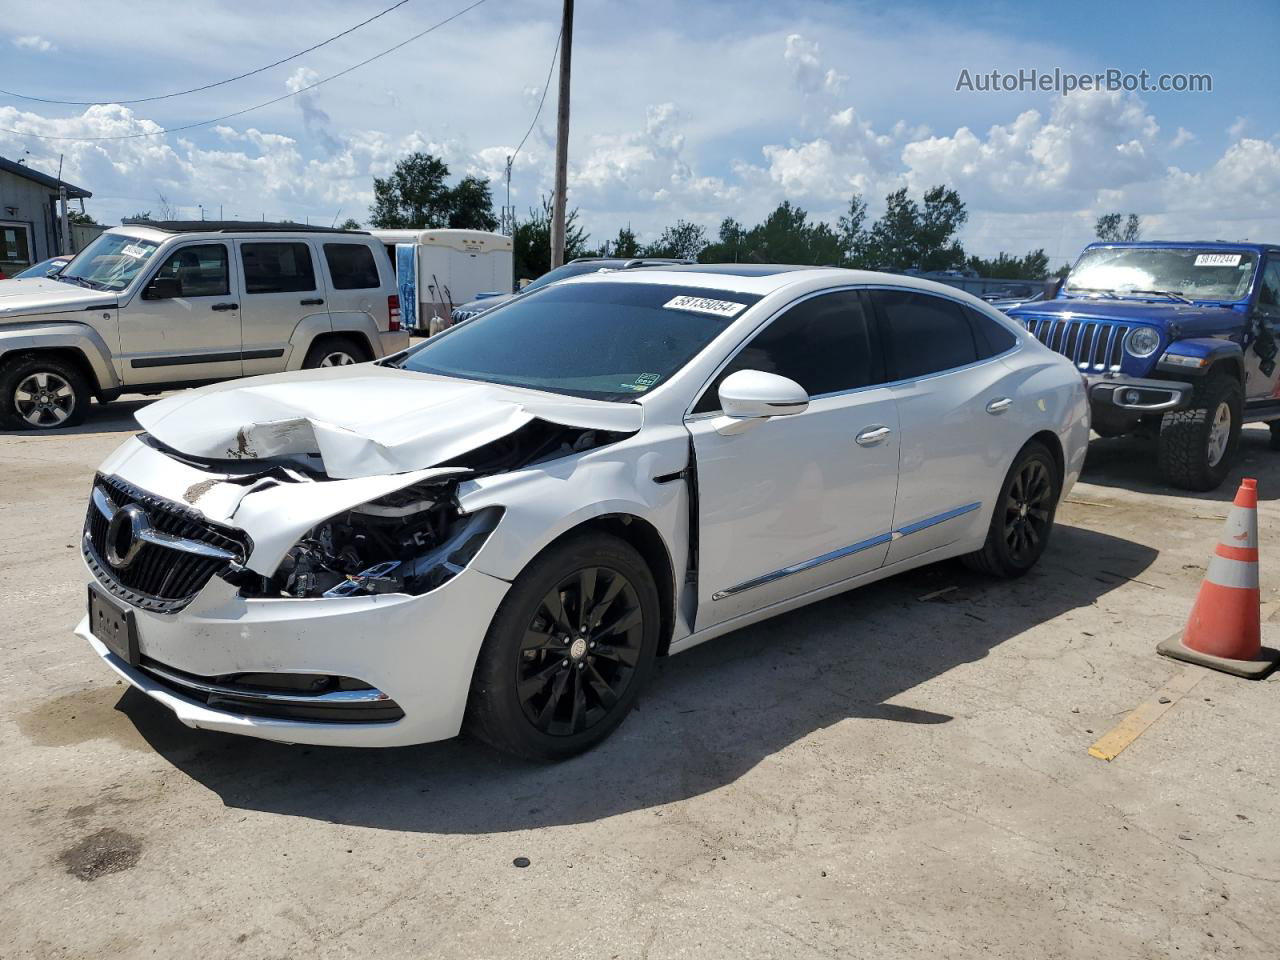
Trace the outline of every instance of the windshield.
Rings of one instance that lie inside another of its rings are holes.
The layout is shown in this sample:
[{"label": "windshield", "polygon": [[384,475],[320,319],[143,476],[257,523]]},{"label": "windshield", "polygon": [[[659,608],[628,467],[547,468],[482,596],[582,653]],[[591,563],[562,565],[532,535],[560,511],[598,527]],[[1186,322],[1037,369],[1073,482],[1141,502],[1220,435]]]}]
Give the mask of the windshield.
[{"label": "windshield", "polygon": [[430,340],[397,361],[404,369],[602,400],[632,400],[667,381],[760,297],[733,292],[650,284],[616,282],[555,285],[495,308]]},{"label": "windshield", "polygon": [[523,290],[527,292],[539,289],[569,277],[595,272],[610,268],[598,262],[585,262],[587,263],[567,264],[550,271],[528,284]]},{"label": "windshield", "polygon": [[105,233],[97,238],[57,275],[56,279],[100,290],[118,291],[128,286],[159,247],[157,242],[121,234]]},{"label": "windshield", "polygon": [[19,273],[15,274],[12,279],[37,278],[47,277],[51,271],[55,271],[68,261],[63,258],[51,258],[35,264]]},{"label": "windshield", "polygon": [[1257,256],[1252,252],[1186,248],[1116,248],[1102,247],[1086,250],[1070,273],[1066,285],[1067,293],[1103,292],[1118,296],[1147,296],[1159,294],[1174,294],[1191,300],[1239,300],[1249,293]]}]

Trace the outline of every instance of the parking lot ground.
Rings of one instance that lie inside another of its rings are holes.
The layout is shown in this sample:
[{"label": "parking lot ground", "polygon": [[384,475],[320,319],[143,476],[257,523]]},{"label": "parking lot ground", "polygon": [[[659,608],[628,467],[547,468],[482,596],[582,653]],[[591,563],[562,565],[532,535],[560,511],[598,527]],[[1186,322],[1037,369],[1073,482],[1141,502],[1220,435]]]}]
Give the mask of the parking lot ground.
[{"label": "parking lot ground", "polygon": [[1254,683],[1209,672],[1110,764],[1088,756],[1088,747],[1177,674],[1193,668],[1157,657],[1154,645],[1183,624],[1240,475],[1259,477],[1263,600],[1275,601],[1280,550],[1280,454],[1268,451],[1266,430],[1247,429],[1237,471],[1218,493],[1203,497],[1172,493],[1157,480],[1152,449],[1132,441],[1094,441],[1085,478],[1061,508],[1053,541],[1043,564],[1020,582],[989,582],[949,562],[815,605],[664,660],[640,708],[602,748],[559,766],[520,764],[466,740],[376,753],[292,747],[185,729],[145,697],[126,691],[71,632],[86,596],[77,542],[93,467],[132,429],[129,403],[100,411],[71,435],[0,435],[0,836],[0,955],[7,957],[637,957],[1116,958],[1280,956],[1280,750],[1280,678]]}]

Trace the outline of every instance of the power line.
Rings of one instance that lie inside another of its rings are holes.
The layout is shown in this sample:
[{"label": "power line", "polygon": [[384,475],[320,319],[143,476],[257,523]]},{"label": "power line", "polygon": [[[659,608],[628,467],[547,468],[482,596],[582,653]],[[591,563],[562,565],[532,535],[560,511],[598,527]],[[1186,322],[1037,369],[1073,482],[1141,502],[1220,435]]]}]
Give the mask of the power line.
[{"label": "power line", "polygon": [[541,97],[534,116],[528,129],[508,161],[508,165],[514,164],[515,159],[531,134],[538,120],[548,92],[551,78],[558,58],[563,31],[557,37],[557,38]]},{"label": "power line", "polygon": [[410,0],[400,0],[371,17],[337,34],[294,54],[266,65],[232,77],[189,89],[154,96],[132,99],[116,99],[93,101],[65,100],[37,97],[0,89],[0,94],[39,103],[74,106],[89,106],[114,104],[129,105],[152,102],[186,95],[207,90],[261,73],[310,53],[367,25],[406,4]]},{"label": "power line", "polygon": [[49,141],[95,142],[133,139],[165,135],[222,122],[275,104],[311,90],[390,54],[455,20],[486,2],[486,0],[476,0],[468,6],[399,43],[360,62],[299,89],[259,104],[214,118],[148,132],[109,136],[83,137],[50,136],[0,127],[0,131],[17,136]]}]

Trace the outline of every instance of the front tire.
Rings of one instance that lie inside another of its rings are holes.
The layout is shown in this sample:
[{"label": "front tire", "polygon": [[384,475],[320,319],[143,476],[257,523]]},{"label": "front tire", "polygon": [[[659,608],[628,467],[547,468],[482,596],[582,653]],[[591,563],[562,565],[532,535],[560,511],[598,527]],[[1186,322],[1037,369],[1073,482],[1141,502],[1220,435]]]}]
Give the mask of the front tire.
[{"label": "front tire", "polygon": [[474,674],[467,714],[467,729],[498,749],[529,759],[560,760],[581,753],[602,741],[626,718],[652,669],[659,641],[660,601],[654,578],[640,554],[622,539],[603,533],[581,533],[549,547],[520,574],[500,606],[487,633]]},{"label": "front tire", "polygon": [[962,558],[966,565],[980,573],[1006,578],[1016,578],[1025,574],[1036,564],[1047,546],[1054,522],[1058,500],[1058,467],[1050,451],[1039,441],[1031,441],[1019,452],[1001,487],[983,548]]},{"label": "front tire", "polygon": [[37,354],[18,358],[0,366],[0,419],[7,428],[29,430],[66,428],[80,424],[85,417],[90,399],[90,387],[86,378],[75,366],[56,357],[43,357]]},{"label": "front tire", "polygon": [[1164,413],[1158,441],[1158,460],[1161,471],[1169,483],[1180,488],[1200,492],[1216,489],[1228,475],[1238,444],[1242,425],[1243,391],[1237,379],[1226,372],[1211,374],[1197,390],[1192,409]]}]

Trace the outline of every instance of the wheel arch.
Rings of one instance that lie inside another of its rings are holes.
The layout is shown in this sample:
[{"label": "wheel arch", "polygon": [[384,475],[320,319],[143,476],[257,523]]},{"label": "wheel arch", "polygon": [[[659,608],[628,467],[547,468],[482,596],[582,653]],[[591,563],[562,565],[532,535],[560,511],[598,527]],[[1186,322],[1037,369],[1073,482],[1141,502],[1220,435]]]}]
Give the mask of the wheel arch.
[{"label": "wheel arch", "polygon": [[81,349],[71,346],[49,346],[45,347],[24,348],[13,350],[0,355],[0,365],[31,359],[42,358],[57,359],[75,367],[87,379],[92,395],[99,396],[105,392],[102,384],[90,360]]},{"label": "wheel arch", "polygon": [[1050,430],[1041,430],[1029,438],[1014,458],[1015,462],[1028,445],[1034,442],[1038,442],[1047,448],[1054,459],[1057,488],[1061,497],[1065,478],[1066,464],[1064,451],[1061,439],[1056,433]]},{"label": "wheel arch", "polygon": [[331,332],[323,332],[313,337],[302,354],[304,365],[307,357],[313,349],[335,341],[344,341],[352,343],[364,350],[366,361],[376,358],[376,353],[366,334],[362,331],[356,330],[336,330]]}]

